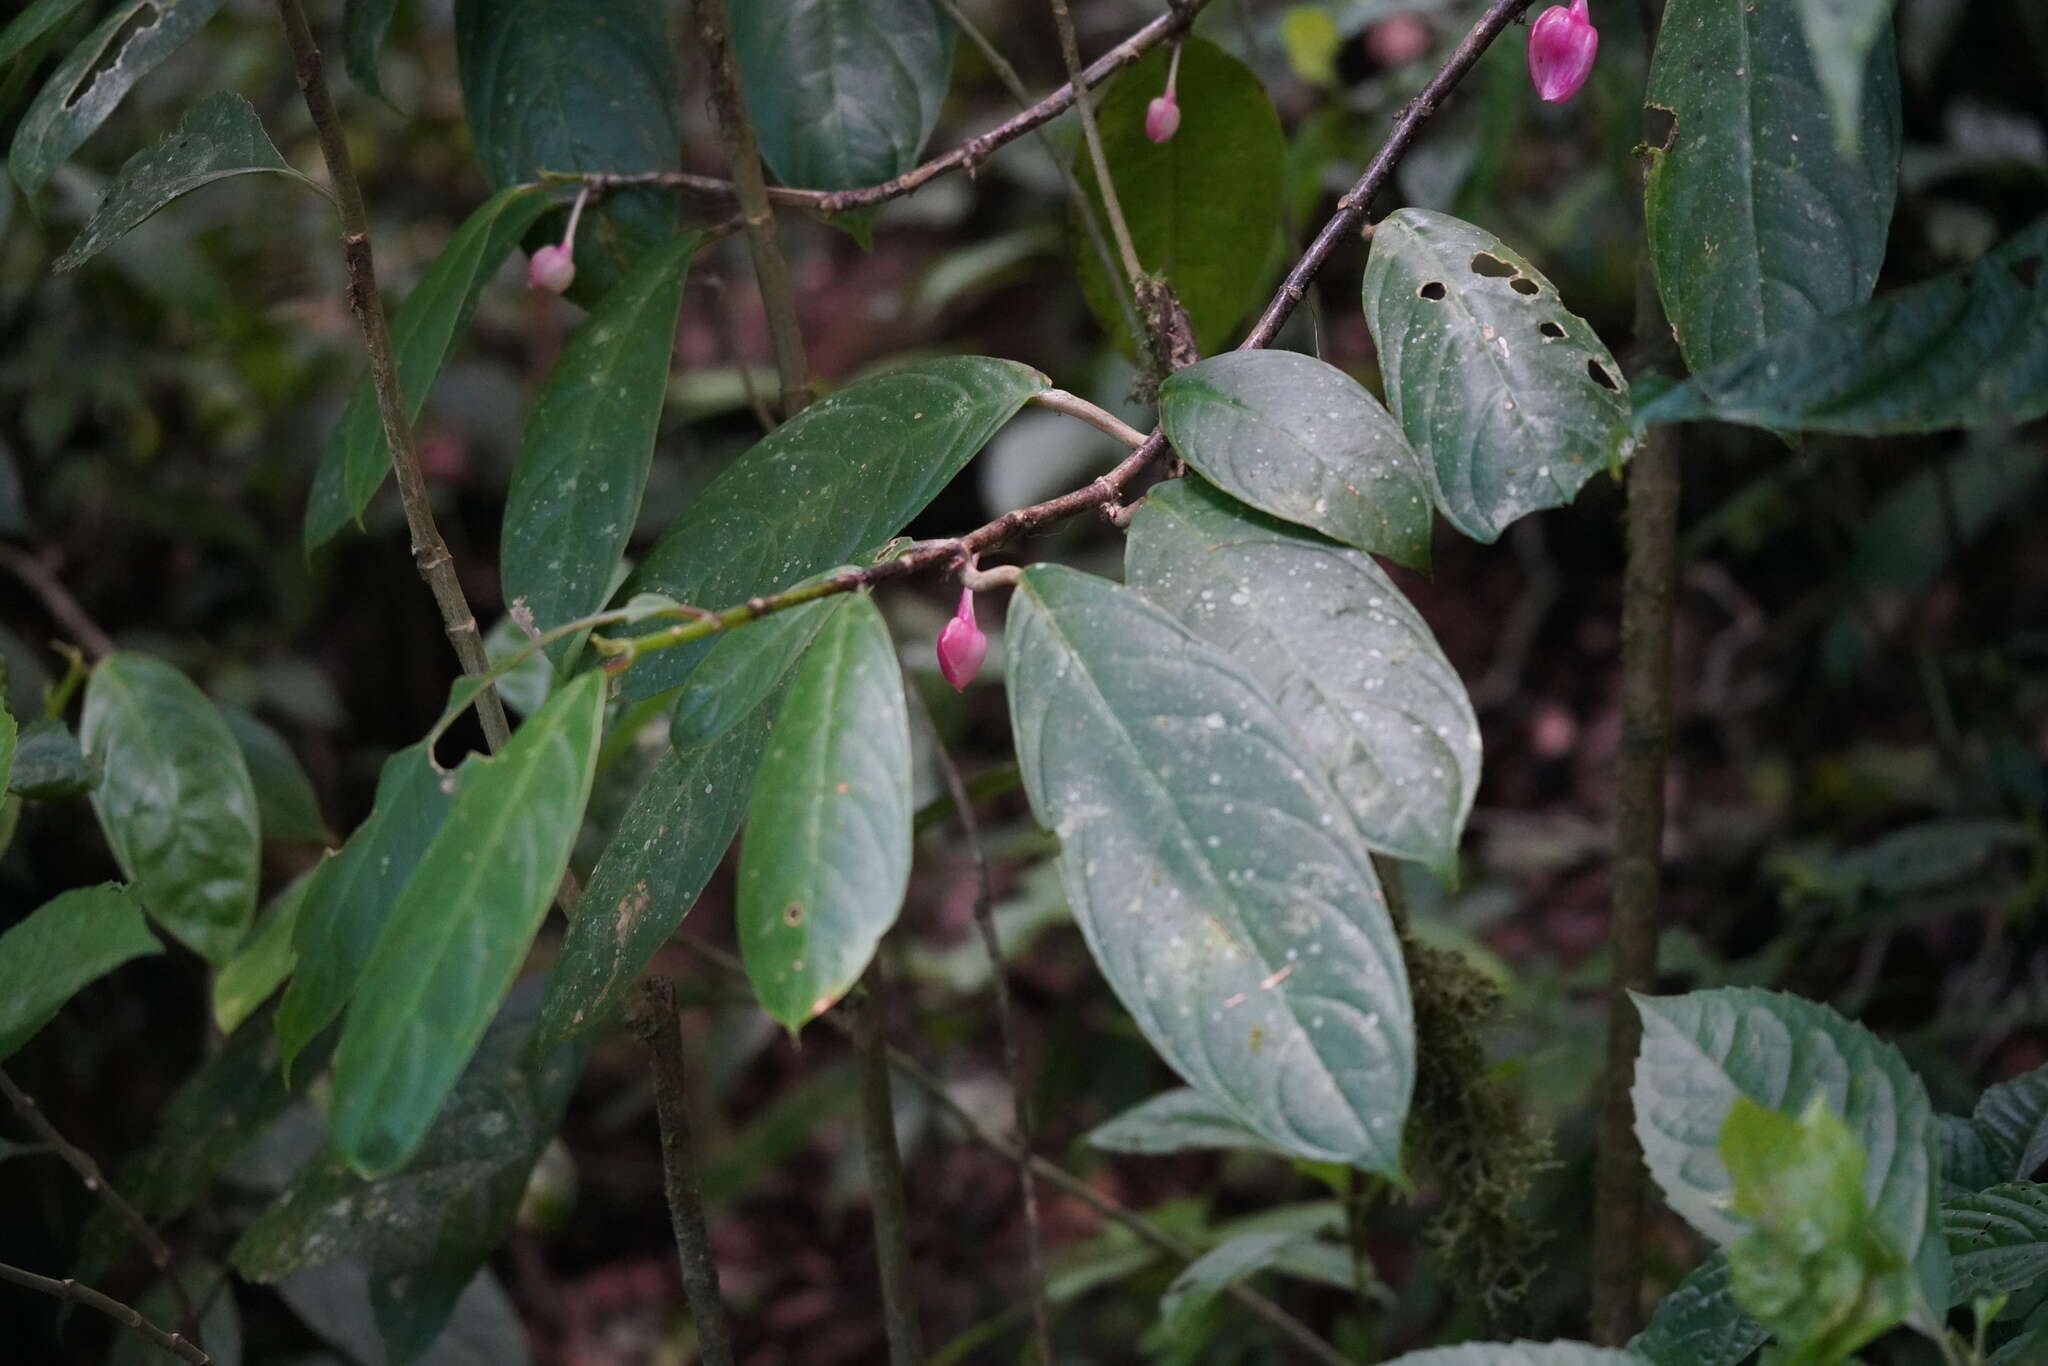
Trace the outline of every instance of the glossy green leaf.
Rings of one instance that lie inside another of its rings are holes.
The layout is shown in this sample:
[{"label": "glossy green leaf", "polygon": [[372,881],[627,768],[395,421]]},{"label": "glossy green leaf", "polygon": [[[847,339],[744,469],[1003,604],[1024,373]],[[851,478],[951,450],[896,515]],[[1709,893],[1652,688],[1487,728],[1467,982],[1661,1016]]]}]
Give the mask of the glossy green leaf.
[{"label": "glossy green leaf", "polygon": [[2004,1179],[2030,1180],[2048,1163],[2048,1066],[2043,1066],[1986,1089],[1971,1116],[1974,1124],[2008,1159]]},{"label": "glossy green leaf", "polygon": [[1295,352],[1259,350],[1226,353],[1175,372],[1160,387],[1160,419],[1176,451],[1209,481],[1261,511],[1419,570],[1428,568],[1435,497],[1430,473],[1388,412],[1361,385],[1336,367]]},{"label": "glossy green leaf", "polygon": [[[1215,350],[1264,295],[1268,272],[1264,269],[1280,227],[1286,146],[1278,118],[1259,78],[1238,59],[1204,38],[1191,36],[1181,46],[1177,90],[1182,120],[1173,138],[1154,144],[1143,131],[1147,104],[1165,88],[1170,47],[1162,44],[1115,78],[1095,111],[1109,168],[1141,268],[1166,277],[1188,315],[1198,346],[1205,353]],[[1075,255],[1086,300],[1103,327],[1128,351],[1132,348],[1122,306],[1130,299],[1130,281],[1109,274],[1077,226]],[[1100,222],[1107,222],[1090,155],[1080,146],[1074,168]]]},{"label": "glossy green leaf", "polygon": [[1628,1352],[1572,1342],[1537,1343],[1518,1341],[1507,1343],[1477,1343],[1412,1352],[1395,1359],[1389,1366],[1640,1366],[1641,1359]]},{"label": "glossy green leaf", "polygon": [[[980,357],[949,357],[918,362],[857,383],[805,409],[726,467],[665,532],[631,580],[632,589],[659,591],[685,603],[716,609],[782,588],[876,550],[921,511],[1031,395],[1049,386],[1043,374],[1015,362]],[[637,699],[677,686],[714,643],[710,640],[644,658],[621,680],[626,696]]]},{"label": "glossy green leaf", "polygon": [[1464,687],[1424,621],[1370,556],[1276,524],[1196,480],[1180,480],[1155,486],[1131,522],[1126,558],[1128,581],[1206,640],[1235,658],[1261,685],[1343,796],[1368,844],[1397,856],[1422,861],[1447,878],[1455,875],[1457,845],[1478,784],[1481,754],[1477,723]]},{"label": "glossy green leaf", "polygon": [[1862,102],[1871,55],[1889,26],[1891,0],[1796,0],[1801,27],[1834,127],[1837,146],[1846,155],[1853,155],[1860,145]]},{"label": "glossy green leaf", "polygon": [[313,786],[287,742],[272,728],[240,708],[224,706],[219,709],[242,754],[256,796],[260,831],[265,840],[312,843],[324,843],[334,838],[320,812]]},{"label": "glossy green leaf", "polygon": [[604,677],[591,672],[562,688],[490,759],[473,759],[446,820],[402,890],[365,964],[336,1054],[333,1130],[337,1149],[356,1170],[374,1178],[397,1170],[412,1155],[482,1037],[520,966],[561,878],[588,798],[603,715]]},{"label": "glossy green leaf", "polygon": [[[391,336],[408,418],[417,419],[451,346],[470,316],[479,293],[515,245],[550,205],[536,186],[516,186],[492,196],[459,227],[392,317]],[[324,454],[310,491],[303,540],[309,553],[352,521],[358,521],[392,468],[370,379],[359,383]]]},{"label": "glossy green leaf", "polygon": [[69,890],[41,906],[0,935],[0,1062],[13,1054],[47,1023],[78,990],[133,958],[161,952],[161,946],[148,929],[139,907],[126,889],[112,884]]},{"label": "glossy green leaf", "polygon": [[293,929],[293,947],[297,966],[275,1016],[284,1067],[289,1071],[300,1053],[340,1015],[405,884],[446,819],[462,773],[443,775],[435,769],[424,744],[395,753],[383,766],[372,812],[337,854],[322,865],[313,876]]},{"label": "glossy green leaf", "polygon": [[1728,1246],[1746,1230],[1729,1209],[1730,1180],[1718,1149],[1720,1128],[1739,1094],[1770,1110],[1804,1106],[1818,1096],[1842,1119],[1868,1155],[1864,1184],[1879,1233],[1915,1268],[1921,1304],[1915,1309],[1915,1326],[1931,1325],[1948,1300],[1948,1260],[1938,1221],[1940,1137],[1924,1086],[1892,1047],[1824,1006],[1787,995],[1745,988],[1724,988],[1674,997],[1636,997],[1645,1030],[1632,1093],[1645,1162],[1673,1209],[1715,1242]]},{"label": "glossy green leaf", "polygon": [[15,182],[31,197],[113,112],[131,87],[204,26],[221,7],[222,0],[122,0],[53,71],[17,125],[7,160]]},{"label": "glossy green leaf", "polygon": [[27,6],[19,11],[0,31],[0,67],[12,61],[38,40],[55,30],[85,4],[87,0],[32,0]]},{"label": "glossy green leaf", "polygon": [[1398,1174],[1401,1135],[1414,1075],[1414,1034],[1404,964],[1368,854],[1340,797],[1247,668],[1197,637],[1140,594],[1069,569],[1041,564],[1026,570],[1011,604],[1006,642],[1013,735],[1033,811],[1063,842],[1059,862],[1070,905],[1098,964],[1141,1030],[1174,1069],[1243,1125],[1292,1154]]},{"label": "glossy green leaf", "polygon": [[1666,146],[1652,150],[1645,194],[1646,230],[1660,295],[1687,363],[1696,371],[1721,364],[1868,299],[1882,261],[1896,192],[1901,117],[1896,57],[1888,32],[1859,72],[1863,79],[1857,153],[1845,154],[1794,3],[1755,4],[1745,0],[1669,0],[1659,34],[1646,99],[1675,120]]},{"label": "glossy green leaf", "polygon": [[1225,1107],[1193,1088],[1180,1088],[1157,1095],[1088,1132],[1084,1141],[1101,1150],[1124,1153],[1158,1155],[1208,1149],[1237,1149],[1276,1153],[1282,1151],[1246,1127]]},{"label": "glossy green leaf", "polygon": [[240,951],[215,976],[211,995],[214,1020],[223,1034],[232,1033],[281,987],[295,966],[294,933],[308,887],[318,873],[317,867],[298,878],[274,898],[262,915],[256,930]]},{"label": "glossy green leaf", "polygon": [[[647,255],[608,293],[564,347],[529,417],[508,492],[501,539],[504,592],[508,602],[525,601],[543,632],[603,608],[638,515],[663,407],[683,287],[697,237],[686,233]],[[571,657],[579,642],[568,638],[549,648],[559,668]]]},{"label": "glossy green leaf", "polygon": [[754,712],[778,688],[824,626],[846,605],[848,597],[842,593],[775,614],[722,635],[682,687],[672,716],[670,733],[673,743],[684,747],[708,743]]},{"label": "glossy green leaf", "polygon": [[1588,324],[1565,308],[1555,288],[1532,264],[1483,229],[1444,214],[1404,207],[1376,226],[1362,290],[1366,321],[1378,346],[1388,405],[1423,462],[1433,466],[1443,513],[1461,532],[1491,542],[1512,522],[1532,512],[1569,503],[1595,473],[1605,468],[1628,419],[1627,387],[1617,363]]},{"label": "glossy green leaf", "polygon": [[1952,1258],[1955,1302],[1966,1303],[1977,1297],[2019,1292],[2048,1278],[2048,1187],[2030,1182],[2016,1182],[1950,1200],[1942,1207],[1942,1221]]},{"label": "glossy green leaf", "polygon": [[245,174],[276,173],[318,190],[314,183],[288,165],[272,143],[252,105],[239,94],[221,90],[207,96],[189,110],[176,131],[130,157],[107,186],[90,220],[55,264],[57,272],[75,269],[177,198],[216,181]]},{"label": "glossy green leaf", "polygon": [[343,49],[344,61],[351,79],[368,94],[379,96],[383,94],[379,69],[379,54],[396,6],[396,0],[345,0]]},{"label": "glossy green leaf", "polygon": [[2024,423],[2048,411],[2048,220],[2043,217],[1972,266],[1886,295],[1847,312],[1801,326],[1661,394],[1639,412],[1640,424],[1711,419],[1777,429],[1872,435]]},{"label": "glossy green leaf", "polygon": [[733,46],[763,159],[785,185],[828,190],[861,187],[890,179],[912,168],[938,117],[951,73],[952,34],[932,0],[752,0],[730,7]]},{"label": "glossy green leaf", "polygon": [[907,707],[893,643],[878,610],[866,595],[853,595],[818,631],[790,678],[752,789],[738,873],[736,920],[741,951],[754,992],[766,1010],[793,1033],[839,999],[857,980],[901,909],[911,864],[911,753]]},{"label": "glossy green leaf", "polygon": [[175,937],[217,966],[233,956],[255,908],[260,840],[256,799],[247,766],[222,716],[192,682],[170,665],[151,657],[124,651],[109,656],[94,669],[86,688],[79,738],[99,776],[92,801],[113,852],[146,908]]},{"label": "glossy green leaf", "polygon": [[19,733],[6,786],[7,793],[35,800],[50,800],[87,793],[92,784],[91,771],[75,739],[61,721],[46,718],[30,721]]},{"label": "glossy green leaf", "polygon": [[1656,1366],[1738,1366],[1768,1339],[1768,1333],[1736,1303],[1730,1284],[1730,1272],[1726,1252],[1714,1252],[1657,1304],[1645,1329],[1627,1344],[1628,1351]]}]

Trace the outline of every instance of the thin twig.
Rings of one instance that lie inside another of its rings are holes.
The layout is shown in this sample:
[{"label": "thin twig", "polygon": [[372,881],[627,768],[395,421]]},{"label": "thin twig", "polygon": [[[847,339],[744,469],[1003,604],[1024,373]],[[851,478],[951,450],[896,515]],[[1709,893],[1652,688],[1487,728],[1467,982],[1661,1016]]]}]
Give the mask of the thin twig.
[{"label": "thin twig", "polygon": [[[1092,105],[1084,90],[1076,105],[1102,203],[1123,267],[1127,285],[1135,292],[1144,273],[1120,205]],[[1077,38],[1066,0],[1049,0],[1070,85],[1076,87],[1084,86],[1084,69],[1080,60]]]},{"label": "thin twig", "polygon": [[636,1031],[649,1050],[661,1144],[665,1195],[678,1250],[685,1293],[695,1326],[700,1357],[707,1366],[733,1366],[733,1349],[722,1306],[717,1268],[710,1245],[691,1130],[688,1080],[673,984],[667,978],[655,977],[645,982],[646,1005],[633,1021]]},{"label": "thin twig", "polygon": [[114,642],[84,610],[42,558],[12,545],[0,544],[0,564],[33,593],[51,616],[89,657],[97,661],[114,652]]},{"label": "thin twig", "polygon": [[869,968],[869,989],[850,1007],[852,1040],[858,1061],[860,1109],[884,1320],[892,1366],[916,1366],[922,1356],[916,1296],[912,1281],[908,1241],[908,1221],[889,1076],[889,1051],[884,1032],[882,995],[878,988],[879,965]]},{"label": "thin twig", "polygon": [[[410,534],[416,567],[434,595],[446,631],[465,674],[479,675],[489,667],[482,638],[447,545],[435,521],[430,494],[403,401],[400,379],[376,277],[365,207],[344,134],[324,75],[322,59],[300,0],[276,0],[293,54],[296,78],[318,137],[339,213],[347,278],[347,299],[363,337],[381,421]],[[509,736],[509,724],[496,690],[486,687],[477,698],[478,713],[489,749],[500,750]]]},{"label": "thin twig", "polygon": [[1094,426],[1134,450],[1145,444],[1148,435],[1130,426],[1115,415],[1085,399],[1062,389],[1048,389],[1033,394],[1029,402],[1050,410],[1078,418]]},{"label": "thin twig", "polygon": [[166,1331],[149,1320],[136,1309],[74,1280],[49,1278],[0,1262],[0,1280],[93,1310],[138,1334],[163,1350],[171,1353],[192,1366],[212,1366],[212,1358],[199,1346],[178,1333]]}]

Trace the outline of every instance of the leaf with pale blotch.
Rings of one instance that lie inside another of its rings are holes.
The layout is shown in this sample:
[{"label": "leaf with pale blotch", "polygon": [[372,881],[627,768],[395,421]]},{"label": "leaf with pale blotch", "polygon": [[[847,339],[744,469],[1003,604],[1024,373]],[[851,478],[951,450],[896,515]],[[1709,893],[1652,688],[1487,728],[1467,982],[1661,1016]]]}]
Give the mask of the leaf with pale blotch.
[{"label": "leaf with pale blotch", "polygon": [[1798,13],[1819,86],[1824,93],[1834,127],[1837,146],[1844,155],[1854,155],[1861,141],[1862,107],[1867,68],[1873,51],[1890,26],[1891,0],[1796,0]]},{"label": "leaf with pale blotch", "polygon": [[1281,1151],[1242,1124],[1229,1109],[1193,1088],[1178,1088],[1150,1098],[1090,1131],[1084,1141],[1104,1151],[1153,1155],[1212,1149],[1239,1149],[1264,1152]]},{"label": "leaf with pale blotch", "polygon": [[67,891],[33,911],[0,935],[0,1061],[4,1061],[46,1025],[78,990],[129,960],[163,951],[145,924],[139,905],[124,887],[107,884]]}]

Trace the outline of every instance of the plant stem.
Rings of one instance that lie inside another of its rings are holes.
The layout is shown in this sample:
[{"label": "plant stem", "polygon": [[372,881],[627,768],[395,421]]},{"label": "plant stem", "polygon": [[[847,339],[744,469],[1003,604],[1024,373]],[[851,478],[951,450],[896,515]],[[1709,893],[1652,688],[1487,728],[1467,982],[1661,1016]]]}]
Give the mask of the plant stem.
[{"label": "plant stem", "polygon": [[862,1126],[884,1318],[892,1366],[918,1366],[922,1353],[908,1246],[908,1222],[889,1075],[889,1053],[883,1030],[882,1001],[878,986],[879,967],[871,967],[869,988],[859,1001],[850,1005],[852,1040],[858,1061]]},{"label": "plant stem", "polygon": [[[364,202],[322,64],[301,0],[276,0],[293,54],[296,78],[318,137],[340,218],[347,277],[346,298],[364,339],[383,433],[389,447],[417,568],[435,598],[447,634],[465,674],[480,675],[489,667],[479,629],[455,569],[451,553],[435,521],[429,491],[402,398],[401,384],[376,277]],[[509,738],[509,723],[496,690],[485,687],[476,702],[487,745],[495,753]]]},{"label": "plant stem", "polygon": [[665,1196],[678,1249],[685,1293],[697,1334],[699,1355],[705,1366],[732,1366],[734,1359],[704,1213],[690,1121],[689,1088],[678,1013],[671,981],[657,976],[645,982],[646,1006],[634,1019],[635,1030],[649,1050],[661,1144]]},{"label": "plant stem", "polygon": [[1028,402],[1052,411],[1075,417],[1092,425],[1134,450],[1146,444],[1147,435],[1130,426],[1115,415],[1089,401],[1062,389],[1047,389],[1032,395]]},{"label": "plant stem", "polygon": [[166,1331],[150,1321],[136,1309],[74,1280],[49,1278],[0,1262],[0,1280],[93,1310],[130,1329],[163,1350],[194,1366],[212,1366],[212,1358],[199,1346],[178,1333]]},{"label": "plant stem", "polygon": [[786,262],[779,247],[775,220],[730,33],[726,0],[695,0],[698,22],[712,76],[714,112],[732,164],[734,190],[743,221],[780,377],[782,417],[786,420],[811,402],[813,393]]},{"label": "plant stem", "polygon": [[42,558],[15,546],[0,544],[0,564],[34,594],[52,618],[70,635],[87,656],[97,661],[112,653],[116,647],[110,637],[93,621]]},{"label": "plant stem", "polygon": [[1076,34],[1066,0],[1049,0],[1070,85],[1082,91],[1075,101],[1106,217],[1127,278],[1126,283],[1135,291],[1145,272],[1139,260],[1115,190],[1109,166],[1090,99],[1087,94]]}]

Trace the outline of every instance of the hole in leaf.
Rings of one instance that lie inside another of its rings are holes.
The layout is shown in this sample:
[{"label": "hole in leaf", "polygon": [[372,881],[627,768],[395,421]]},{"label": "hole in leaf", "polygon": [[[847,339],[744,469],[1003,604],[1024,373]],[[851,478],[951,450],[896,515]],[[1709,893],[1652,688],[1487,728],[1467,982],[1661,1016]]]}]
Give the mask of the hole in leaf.
[{"label": "hole in leaf", "polygon": [[2038,256],[2028,256],[2012,263],[2010,269],[2013,277],[2023,288],[2033,289],[2039,280],[2042,272],[2042,258]]},{"label": "hole in leaf", "polygon": [[1619,390],[1619,384],[1613,375],[1596,359],[1589,358],[1587,362],[1587,370],[1590,378],[1596,383],[1609,390]]},{"label": "hole in leaf", "polygon": [[1448,295],[1445,285],[1439,281],[1428,281],[1423,283],[1417,291],[1419,297],[1433,301],[1441,301]]},{"label": "hole in leaf", "polygon": [[1546,320],[1539,325],[1539,330],[1544,337],[1554,339],[1563,339],[1566,335],[1566,331],[1558,322]]},{"label": "hole in leaf", "polygon": [[140,5],[109,37],[93,61],[82,74],[63,100],[63,108],[71,110],[84,100],[102,75],[119,68],[130,45],[159,23],[161,16],[157,4]]},{"label": "hole in leaf", "polygon": [[1516,268],[1489,253],[1479,252],[1471,259],[1470,268],[1474,273],[1489,278],[1508,278],[1517,274]]},{"label": "hole in leaf", "polygon": [[1644,145],[1668,151],[1675,140],[1677,122],[1675,110],[1655,105],[1645,105]]},{"label": "hole in leaf", "polygon": [[1510,282],[1511,287],[1517,292],[1526,296],[1534,296],[1540,292],[1540,287],[1533,281],[1524,276],[1516,275]]}]

